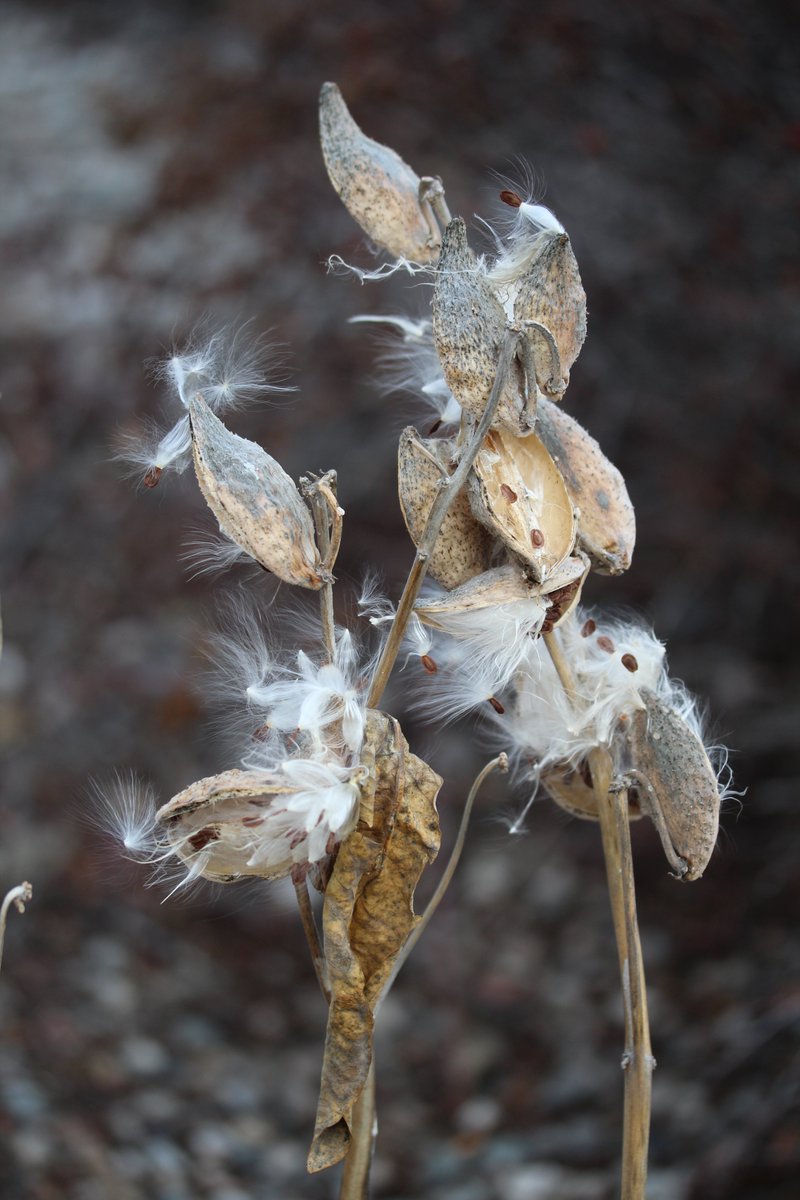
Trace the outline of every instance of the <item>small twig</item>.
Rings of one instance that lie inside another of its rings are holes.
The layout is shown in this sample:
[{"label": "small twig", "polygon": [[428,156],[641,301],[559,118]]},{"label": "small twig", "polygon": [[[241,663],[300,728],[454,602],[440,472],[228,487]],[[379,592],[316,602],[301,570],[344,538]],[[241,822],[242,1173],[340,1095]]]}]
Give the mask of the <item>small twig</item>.
[{"label": "small twig", "polygon": [[369,1176],[377,1130],[377,1120],[375,1114],[375,1062],[373,1049],[371,1065],[362,1091],[354,1105],[349,1123],[351,1137],[340,1186],[339,1200],[368,1200]]},{"label": "small twig", "polygon": [[326,580],[319,591],[323,641],[328,658],[332,662],[335,655],[335,623],[333,601],[333,581],[331,575],[341,543],[343,510],[338,506],[336,495],[336,472],[330,471],[318,479],[303,477],[301,481],[302,490],[310,506],[315,525],[317,543],[322,559],[322,567],[320,573]]},{"label": "small twig", "polygon": [[311,955],[314,968],[320,987],[326,1002],[330,1003],[330,992],[326,978],[325,956],[321,944],[312,908],[305,875],[302,879],[296,878],[293,881],[303,928]]},{"label": "small twig", "polygon": [[395,615],[372,679],[367,703],[370,708],[379,704],[400,649],[402,639],[426,574],[429,560],[446,515],[465,482],[492,422],[516,351],[519,334],[513,327],[507,327],[501,348],[495,380],[486,407],[453,475],[441,480],[438,493],[434,501]]},{"label": "small twig", "polygon": [[[589,754],[589,763],[598,809],[612,915],[617,945],[624,1006],[625,1044],[622,1065],[625,1071],[621,1200],[645,1200],[651,1106],[652,1074],[655,1063],[651,1048],[643,959],[637,921],[633,864],[630,837],[627,792],[612,788],[613,765],[608,750],[598,747]],[[573,705],[578,703],[577,691],[571,670],[555,633],[548,633],[544,639],[554,665],[567,695]]]},{"label": "small twig", "polygon": [[32,899],[32,885],[26,881],[11,889],[6,895],[0,907],[0,967],[2,963],[3,949],[8,914],[12,904],[20,913],[24,913],[26,903]]},{"label": "small twig", "polygon": [[452,219],[445,197],[445,189],[440,177],[424,177],[420,180],[419,191],[420,205],[429,205],[440,223],[443,230],[449,225]]}]

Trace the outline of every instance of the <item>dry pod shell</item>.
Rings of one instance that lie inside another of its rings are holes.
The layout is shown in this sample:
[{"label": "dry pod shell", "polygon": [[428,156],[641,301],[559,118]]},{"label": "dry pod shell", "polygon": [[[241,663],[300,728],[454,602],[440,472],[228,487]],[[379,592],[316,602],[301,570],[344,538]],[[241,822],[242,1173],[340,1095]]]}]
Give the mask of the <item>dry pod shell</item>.
[{"label": "dry pod shell", "polygon": [[543,325],[552,333],[561,359],[562,380],[560,390],[562,394],[569,381],[570,370],[581,349],[586,336],[586,297],[575,256],[567,233],[542,232],[539,242],[540,248],[528,269],[519,281],[514,306],[514,319],[519,325],[529,320]]},{"label": "dry pod shell", "polygon": [[[406,427],[400,438],[398,458],[398,483],[401,508],[411,538],[417,546],[424,533],[429,513],[438,491],[440,481],[451,473],[454,442],[449,439],[421,439],[414,427]],[[489,568],[492,556],[492,538],[474,517],[466,494],[463,490],[454,500],[446,515],[438,538],[429,560],[428,575],[446,588],[454,588]]]},{"label": "dry pod shell", "polygon": [[[458,218],[448,225],[443,238],[432,304],[434,341],[447,385],[462,408],[478,421],[483,413],[495,380],[501,347],[507,323],[505,313],[486,276],[484,269],[468,245],[464,221]],[[529,409],[526,402],[523,371],[515,357],[512,363],[498,407],[495,423],[516,433],[524,432],[533,427],[535,404]]]},{"label": "dry pod shell", "polygon": [[[565,764],[558,765],[542,774],[541,784],[555,803],[574,816],[582,819],[598,821],[599,815],[595,791],[584,779],[581,773]],[[630,819],[638,819],[642,814],[637,802],[631,800],[628,811]]]},{"label": "dry pod shell", "polygon": [[294,483],[282,467],[257,444],[234,434],[216,417],[199,395],[189,402],[195,472],[203,495],[218,521],[221,531],[261,565],[284,581],[317,590],[324,582],[318,550],[315,542],[313,520]]},{"label": "dry pod shell", "polygon": [[476,457],[469,485],[470,498],[475,516],[505,542],[506,546],[523,561],[537,582],[543,583],[572,552],[576,533],[573,506],[562,478],[550,455],[536,435],[516,438],[498,430],[491,430]]},{"label": "dry pod shell", "polygon": [[652,819],[659,833],[666,856],[677,875],[685,880],[694,880],[701,876],[712,854],[718,836],[720,796],[716,775],[701,740],[680,713],[648,689],[641,689],[641,698],[646,708],[633,714],[624,732],[631,763],[630,780],[637,790],[642,808]]},{"label": "dry pod shell", "polygon": [[418,200],[420,179],[396,152],[366,136],[353,119],[336,83],[324,83],[320,95],[320,132],[323,155],[328,173],[335,190],[350,213],[370,238],[395,256],[425,263],[435,259],[439,243],[431,225],[425,219]]},{"label": "dry pod shell", "polygon": [[589,556],[595,569],[604,574],[620,574],[630,566],[636,533],[635,515],[622,474],[605,456],[597,442],[575,419],[554,403],[542,397],[537,410],[536,433],[558,466],[572,501],[577,510],[578,544]]},{"label": "dry pod shell", "polygon": [[528,581],[518,566],[508,564],[484,572],[443,596],[425,597],[416,602],[414,609],[424,624],[452,633],[452,618],[509,605],[537,603],[543,620],[547,610],[547,602],[542,599],[542,589]]}]

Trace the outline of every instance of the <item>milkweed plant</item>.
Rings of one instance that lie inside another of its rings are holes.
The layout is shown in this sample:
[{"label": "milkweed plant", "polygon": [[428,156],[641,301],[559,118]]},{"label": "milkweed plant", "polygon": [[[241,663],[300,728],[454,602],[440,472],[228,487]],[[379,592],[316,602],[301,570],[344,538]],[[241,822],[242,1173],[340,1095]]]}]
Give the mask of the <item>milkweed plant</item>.
[{"label": "milkweed plant", "polygon": [[[625,1021],[622,1197],[644,1197],[652,1067],[643,966],[637,926],[629,821],[644,815],[656,825],[671,873],[687,882],[701,877],[714,848],[726,771],[724,751],[706,748],[695,702],[667,673],[664,646],[641,621],[616,619],[584,604],[591,574],[619,575],[630,565],[636,522],[623,477],[564,404],[572,370],[586,335],[586,298],[569,236],[553,212],[509,184],[500,193],[505,221],[486,226],[493,248],[480,256],[470,246],[464,221],[450,216],[441,179],[418,176],[394,151],[364,136],[334,83],[323,86],[319,108],[322,149],[330,180],[345,206],[386,260],[379,267],[350,265],[334,254],[328,268],[372,281],[400,273],[430,285],[429,318],[362,316],[355,321],[387,324],[393,339],[388,370],[424,402],[435,424],[425,433],[408,426],[398,440],[399,503],[416,553],[404,589],[396,599],[365,586],[352,628],[334,620],[333,586],[344,521],[334,470],[294,481],[262,447],[233,433],[225,422],[239,405],[286,385],[270,375],[246,331],[212,333],[171,356],[160,371],[175,413],[172,426],[129,441],[121,451],[148,489],[190,466],[220,529],[214,565],[250,559],[288,585],[317,593],[320,612],[300,645],[282,645],[243,604],[216,650],[228,693],[240,707],[246,732],[239,763],[190,785],[159,808],[148,785],[121,776],[102,794],[128,855],[147,864],[174,890],[196,880],[291,879],[328,1014],[319,1101],[307,1164],[315,1172],[344,1160],[340,1197],[366,1197],[374,1131],[373,1026],[381,1003],[453,875],[474,796],[491,769],[508,770],[529,804],[539,794],[601,828],[621,971]],[[414,703],[434,723],[477,712],[498,752],[473,784],[450,861],[424,914],[413,911],[416,882],[439,849],[436,770],[410,751],[397,718],[381,706],[385,688],[397,663],[415,664]],[[308,888],[322,893],[320,934]]]}]

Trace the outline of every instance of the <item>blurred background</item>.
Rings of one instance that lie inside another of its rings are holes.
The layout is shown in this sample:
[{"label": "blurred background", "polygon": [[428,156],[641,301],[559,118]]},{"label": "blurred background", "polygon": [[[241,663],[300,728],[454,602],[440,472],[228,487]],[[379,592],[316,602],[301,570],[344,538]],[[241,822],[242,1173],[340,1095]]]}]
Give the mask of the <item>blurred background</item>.
[{"label": "blurred background", "polygon": [[[798,522],[798,158],[800,131],[795,24],[786,5],[670,0],[660,6],[582,0],[325,4],[299,0],[0,5],[0,126],[2,599],[6,642],[0,670],[0,890],[30,878],[36,894],[24,918],[11,914],[0,993],[0,1188],[9,1200],[321,1199],[336,1195],[336,1175],[305,1176],[326,1020],[294,909],[281,889],[210,891],[167,903],[85,817],[87,780],[129,767],[152,781],[162,800],[201,776],[233,765],[204,676],[203,653],[216,601],[243,576],[189,579],[181,555],[190,531],[212,527],[189,474],[138,494],[111,460],[115,438],[161,407],[144,365],[206,314],[214,324],[247,319],[287,345],[296,398],[233,418],[235,431],[260,440],[292,474],[337,467],[347,518],[339,574],[345,585],[377,565],[395,594],[412,557],[393,491],[397,433],[416,413],[375,386],[375,339],[346,318],[360,312],[424,312],[426,289],[327,276],[327,255],[370,266],[370,250],[327,182],[316,140],[316,96],[323,80],[337,80],[359,124],[425,174],[441,174],[453,213],[491,216],[500,173],[522,154],[546,185],[545,199],[570,232],[589,299],[589,333],[566,402],[624,473],[637,511],[640,544],[624,579],[589,581],[587,600],[643,611],[669,646],[671,670],[707,701],[713,734],[730,744],[736,786],[747,794],[724,811],[719,848],[701,882],[676,884],[651,826],[634,826],[638,889],[656,1058],[650,1200],[795,1197],[800,1155],[797,1038],[800,1009],[796,798]],[[622,1012],[598,829],[537,803],[520,838],[507,835],[507,820],[525,800],[497,776],[484,791],[455,884],[384,1009],[377,1044],[380,1125],[374,1196],[401,1200],[611,1200],[620,1145]],[[447,778],[440,800],[446,849],[468,784],[485,759],[471,725],[436,733],[404,721],[411,743]],[[245,584],[267,609],[276,588],[252,576]]]}]

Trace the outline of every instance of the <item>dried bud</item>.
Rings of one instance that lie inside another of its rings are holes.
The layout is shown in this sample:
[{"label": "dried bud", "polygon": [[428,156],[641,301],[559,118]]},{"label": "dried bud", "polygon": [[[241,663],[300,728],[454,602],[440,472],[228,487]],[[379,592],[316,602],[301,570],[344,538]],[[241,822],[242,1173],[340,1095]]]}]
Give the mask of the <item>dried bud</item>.
[{"label": "dried bud", "polygon": [[[575,515],[566,487],[556,466],[541,441],[534,435],[518,438],[494,429],[487,436],[476,458],[469,485],[470,498],[476,517],[503,540],[509,549],[521,558],[535,579],[542,584],[572,552],[575,540]],[[504,488],[512,490],[519,498],[513,505],[508,503]]]},{"label": "dried bud", "polygon": [[293,482],[280,465],[257,444],[232,434],[198,395],[189,402],[195,471],[201,490],[223,533],[260,564],[285,581],[316,590],[322,586],[321,564],[314,538],[313,521]]},{"label": "dried bud", "polygon": [[320,92],[320,132],[323,155],[333,187],[350,213],[370,238],[395,256],[423,263],[434,260],[438,250],[438,242],[420,207],[418,199],[420,180],[414,171],[391,149],[367,137],[353,119],[336,84],[326,82]]},{"label": "dried bud", "polygon": [[554,403],[542,398],[538,404],[536,432],[560,470],[572,501],[578,512],[578,544],[589,556],[595,569],[602,574],[620,574],[629,567],[636,536],[635,514],[621,473],[605,456],[597,442],[575,419]]},{"label": "dried bud", "polygon": [[[405,521],[412,540],[418,545],[423,535],[431,507],[436,497],[440,481],[449,474],[454,445],[450,440],[421,439],[413,426],[404,430],[399,443],[398,468],[399,498]],[[428,572],[430,577],[448,588],[454,588],[487,569],[491,562],[492,539],[474,517],[466,494],[463,490],[455,499],[445,517],[442,528],[429,561]]]},{"label": "dried bud", "polygon": [[[507,323],[504,311],[485,275],[483,268],[468,245],[464,221],[456,218],[448,225],[443,238],[432,305],[434,341],[447,385],[460,405],[477,420],[482,415],[494,384],[500,351]],[[512,363],[497,411],[496,423],[518,434],[532,428],[535,406],[530,411],[526,405],[523,372],[516,358]]]},{"label": "dried bud", "polygon": [[571,367],[578,355],[586,336],[586,297],[580,277],[578,266],[568,235],[562,233],[549,233],[541,238],[540,247],[525,275],[520,279],[514,307],[514,322],[533,321],[543,325],[552,333],[561,359],[562,383],[561,391],[567,387]]},{"label": "dried bud", "polygon": [[646,709],[634,713],[624,733],[630,757],[633,777],[643,810],[651,817],[659,833],[666,856],[677,875],[685,880],[694,880],[701,876],[712,854],[717,838],[719,822],[720,794],[716,776],[700,738],[676,709],[667,704],[649,689],[641,688],[640,693]]}]

